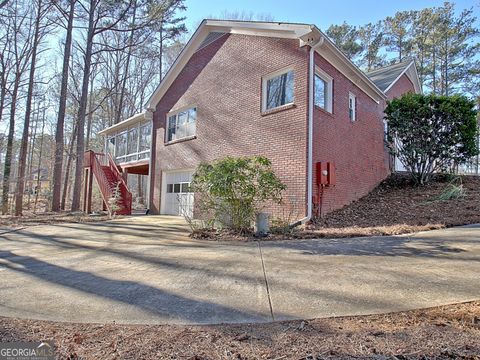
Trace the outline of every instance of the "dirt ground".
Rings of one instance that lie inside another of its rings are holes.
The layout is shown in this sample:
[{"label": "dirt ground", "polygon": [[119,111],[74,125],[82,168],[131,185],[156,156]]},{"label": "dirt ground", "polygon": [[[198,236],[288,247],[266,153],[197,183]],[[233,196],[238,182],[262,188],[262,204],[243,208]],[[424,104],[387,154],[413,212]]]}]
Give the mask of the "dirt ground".
[{"label": "dirt ground", "polygon": [[58,213],[52,212],[43,212],[35,213],[24,211],[24,215],[20,217],[8,215],[0,215],[0,227],[10,227],[14,228],[30,226],[72,222],[76,223],[95,222],[109,220],[108,214],[100,214],[86,215],[81,212],[76,213],[62,212]]},{"label": "dirt ground", "polygon": [[192,360],[223,359],[306,359],[390,359],[394,360],[433,359],[480,359],[480,301],[426,309],[380,315],[321,319],[305,321],[290,321],[265,324],[218,325],[212,326],[164,326],[100,324],[77,324],[0,318],[0,341],[28,341],[51,340],[55,342],[57,359],[188,359]]},{"label": "dirt ground", "polygon": [[[344,208],[329,214],[318,222],[317,228],[360,227],[377,227],[396,226],[403,224],[410,226],[425,226],[434,225],[455,226],[480,222],[480,176],[467,176],[459,177],[452,181],[445,177],[440,177],[424,186],[414,186],[407,176],[393,175],[382,183],[368,195]],[[465,196],[443,201],[439,199],[451,183],[463,186]]]}]

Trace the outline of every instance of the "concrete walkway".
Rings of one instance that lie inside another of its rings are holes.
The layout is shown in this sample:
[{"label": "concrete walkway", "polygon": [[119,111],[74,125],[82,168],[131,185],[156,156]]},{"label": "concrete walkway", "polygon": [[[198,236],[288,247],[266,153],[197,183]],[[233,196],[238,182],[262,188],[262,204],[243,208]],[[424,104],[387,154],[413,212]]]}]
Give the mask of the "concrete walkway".
[{"label": "concrete walkway", "polygon": [[413,236],[271,242],[234,243],[230,244],[189,240],[186,226],[180,218],[152,216],[125,219],[100,224],[65,224],[31,227],[14,231],[0,230],[0,315],[71,322],[162,323],[188,323],[263,322],[277,320],[377,313],[403,310],[480,299],[480,225],[417,234]]}]

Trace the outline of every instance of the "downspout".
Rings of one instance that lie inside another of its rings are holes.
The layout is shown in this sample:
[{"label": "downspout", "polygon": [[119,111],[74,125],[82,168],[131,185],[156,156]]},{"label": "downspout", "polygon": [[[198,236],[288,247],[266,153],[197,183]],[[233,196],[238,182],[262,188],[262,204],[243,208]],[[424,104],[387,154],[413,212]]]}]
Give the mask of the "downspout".
[{"label": "downspout", "polygon": [[315,63],[315,51],[323,45],[324,41],[323,35],[319,40],[311,46],[309,53],[309,85],[308,108],[308,153],[307,176],[307,216],[294,225],[304,224],[312,218],[312,208],[313,186],[313,126],[314,104],[314,85]]},{"label": "downspout", "polygon": [[147,213],[149,213],[151,208],[151,192],[150,194],[151,187],[152,161],[153,147],[154,125],[153,114],[153,110],[149,109],[148,108],[145,112],[145,119],[150,120],[151,124],[151,134],[150,145],[149,164],[148,171],[147,190],[147,194],[148,198],[147,205],[148,203]]}]

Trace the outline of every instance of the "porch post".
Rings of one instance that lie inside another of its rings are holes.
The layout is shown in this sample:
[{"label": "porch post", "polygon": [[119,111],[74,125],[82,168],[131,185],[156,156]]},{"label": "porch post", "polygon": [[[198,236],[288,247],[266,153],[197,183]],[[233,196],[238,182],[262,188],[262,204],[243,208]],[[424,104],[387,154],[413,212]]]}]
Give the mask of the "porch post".
[{"label": "porch post", "polygon": [[92,194],[93,178],[92,167],[88,167],[84,169],[84,202],[83,211],[89,215],[92,211]]}]

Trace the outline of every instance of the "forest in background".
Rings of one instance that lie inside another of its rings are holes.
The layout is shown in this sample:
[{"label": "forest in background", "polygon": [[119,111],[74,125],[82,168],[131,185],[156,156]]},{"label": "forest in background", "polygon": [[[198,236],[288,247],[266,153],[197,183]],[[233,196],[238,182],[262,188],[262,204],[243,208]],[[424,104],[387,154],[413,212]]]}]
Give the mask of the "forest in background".
[{"label": "forest in background", "polygon": [[[182,0],[0,0],[0,129],[0,152],[1,212],[22,215],[25,211],[80,210],[83,153],[88,149],[103,151],[103,138],[95,134],[101,130],[143,110],[143,106],[183,47],[189,35],[185,24],[187,4]],[[367,71],[411,58],[415,59],[424,92],[446,95],[461,93],[480,100],[480,31],[473,9],[457,9],[454,4],[446,2],[443,6],[395,13],[381,21],[360,26],[353,26],[346,23],[330,26],[325,32],[349,58],[363,70]],[[224,11],[219,19],[278,21],[270,15]]]}]

